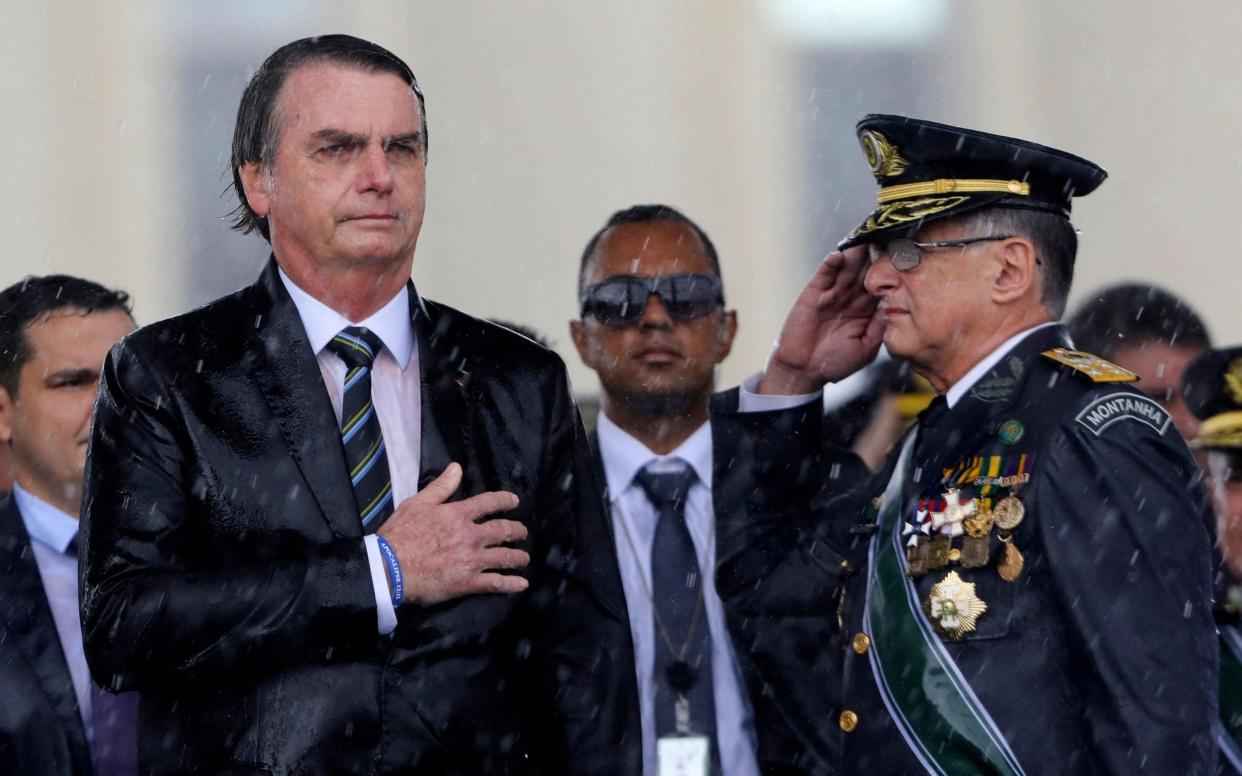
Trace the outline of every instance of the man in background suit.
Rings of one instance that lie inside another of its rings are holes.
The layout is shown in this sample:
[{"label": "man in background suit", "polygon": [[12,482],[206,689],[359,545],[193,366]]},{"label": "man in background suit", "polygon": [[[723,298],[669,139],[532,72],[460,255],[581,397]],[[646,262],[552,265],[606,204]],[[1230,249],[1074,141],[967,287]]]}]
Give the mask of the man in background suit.
[{"label": "man in background suit", "polygon": [[[742,610],[723,608],[715,586],[717,512],[747,501],[734,487],[728,471],[737,460],[749,461],[756,448],[739,443],[757,439],[776,444],[784,430],[774,424],[757,432],[768,412],[731,415],[722,424],[708,421],[716,368],[729,353],[736,330],[736,313],[725,308],[718,254],[707,234],[683,214],[665,205],[640,205],[615,213],[590,240],[581,258],[579,284],[581,319],[570,323],[571,334],[582,361],[600,375],[602,411],[593,437],[627,601],[641,704],[645,776],[655,776],[670,746],[693,746],[712,772],[730,776],[798,771],[808,756],[802,729],[819,724],[812,719],[790,720],[768,699],[769,692],[828,682],[829,661],[806,660],[817,651],[798,649],[798,644],[821,643],[831,635],[833,617],[799,618],[807,642],[771,627],[780,618],[754,619]],[[844,451],[829,451],[828,457],[856,479],[866,475],[860,461]],[[737,391],[715,397],[720,409],[737,410]],[[693,744],[674,734],[688,731],[700,737]],[[678,722],[679,705],[689,718]]]},{"label": "man in background suit", "polygon": [[260,231],[274,256],[254,286],[130,336],[110,355],[102,378],[87,481],[82,610],[86,653],[95,677],[140,693],[141,759],[148,772],[486,774],[631,773],[638,748],[624,736],[637,725],[623,594],[597,503],[575,499],[591,468],[563,365],[552,353],[519,335],[420,297],[409,280],[424,211],[427,138],[423,96],[409,67],[387,49],[347,35],[298,40],[277,50],[250,80],[239,107],[232,160],[241,231]]},{"label": "man in background suit", "polygon": [[76,277],[53,275],[25,279],[0,292],[0,446],[14,462],[16,475],[12,494],[0,503],[0,773],[129,775],[136,773],[135,697],[131,694],[113,696],[100,690],[90,680],[83,652],[78,612],[77,543],[82,483],[92,406],[104,358],[111,346],[134,328],[127,295]]}]

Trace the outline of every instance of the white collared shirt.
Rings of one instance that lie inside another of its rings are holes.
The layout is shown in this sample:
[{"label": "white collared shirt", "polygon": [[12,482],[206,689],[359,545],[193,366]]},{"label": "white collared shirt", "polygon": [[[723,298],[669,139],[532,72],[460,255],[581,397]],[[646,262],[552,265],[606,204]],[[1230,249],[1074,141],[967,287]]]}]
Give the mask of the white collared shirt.
[{"label": "white collared shirt", "polygon": [[[279,274],[294,303],[314,353],[339,426],[342,412],[342,398],[346,365],[327,346],[334,336],[349,325],[366,327],[383,341],[384,347],[376,357],[372,369],[372,397],[385,442],[395,505],[417,492],[421,461],[421,379],[417,345],[410,314],[408,286],[404,286],[386,305],[363,321],[353,322],[304,291],[281,270]],[[389,590],[384,562],[374,535],[364,537],[376,600],[379,632],[386,635],[395,629],[397,621]]]},{"label": "white collared shirt", "polygon": [[69,672],[88,740],[92,740],[90,677],[84,654],[79,609],[77,556],[68,554],[68,549],[78,536],[79,520],[26,491],[19,483],[14,483],[12,495],[31,541],[31,546]]},{"label": "white collared shirt", "polygon": [[[698,478],[687,493],[685,516],[701,569],[714,569],[716,557],[714,509],[712,499],[712,444],[710,423],[705,423],[673,452],[660,457],[601,413],[597,427],[599,451],[603,461],[613,520],[613,528],[635,653],[635,669],[638,682],[645,776],[656,775],[655,690],[655,635],[651,600],[647,591],[651,589],[651,553],[658,516],[641,487],[633,481],[636,474],[650,464],[679,462],[692,468]],[[704,601],[712,647],[712,674],[717,736],[723,776],[757,776],[754,723],[734,651],[728,635],[723,607],[716,591],[713,573],[704,573]]]}]

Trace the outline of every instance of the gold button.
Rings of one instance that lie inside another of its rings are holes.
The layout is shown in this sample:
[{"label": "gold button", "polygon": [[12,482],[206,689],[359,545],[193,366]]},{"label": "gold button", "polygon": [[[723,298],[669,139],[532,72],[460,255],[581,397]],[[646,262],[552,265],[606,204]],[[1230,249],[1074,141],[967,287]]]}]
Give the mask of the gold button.
[{"label": "gold button", "polygon": [[949,561],[955,563],[960,561],[961,557],[961,551],[957,548],[952,548],[949,552],[948,557]]},{"label": "gold button", "polygon": [[848,560],[842,560],[840,566],[840,570],[843,572],[849,570],[850,564]]},{"label": "gold button", "polygon": [[857,633],[853,639],[852,646],[855,652],[860,655],[864,655],[868,651],[870,644],[870,638],[864,633]]},{"label": "gold button", "polygon": [[840,728],[845,732],[853,732],[857,726],[859,720],[857,715],[854,711],[846,709],[840,714],[839,721]]}]

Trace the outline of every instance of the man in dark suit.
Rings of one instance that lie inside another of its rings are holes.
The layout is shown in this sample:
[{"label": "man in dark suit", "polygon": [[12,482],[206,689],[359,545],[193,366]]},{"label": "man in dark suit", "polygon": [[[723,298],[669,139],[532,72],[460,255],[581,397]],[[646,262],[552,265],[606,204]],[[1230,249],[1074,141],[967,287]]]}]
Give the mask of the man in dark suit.
[{"label": "man in dark suit", "polygon": [[276,51],[255,74],[242,96],[232,154],[239,229],[262,233],[274,254],[255,286],[129,336],[110,356],[102,379],[88,471],[82,605],[85,646],[93,674],[113,687],[140,691],[141,757],[148,772],[528,774],[633,772],[638,746],[625,735],[637,726],[623,595],[597,502],[576,498],[591,468],[562,363],[551,352],[513,333],[420,297],[409,280],[424,207],[427,136],[422,94],[408,65],[381,47],[346,35],[299,40]]},{"label": "man in dark suit", "polygon": [[[857,127],[864,152],[880,187],[877,210],[842,242],[797,300],[758,387],[761,393],[808,396],[866,362],[882,340],[893,355],[907,359],[939,394],[864,492],[866,509],[850,520],[786,488],[767,486],[757,466],[749,483],[768,500],[759,511],[786,512],[789,540],[750,548],[751,554],[804,574],[734,580],[719,587],[764,605],[823,607],[813,590],[839,577],[842,634],[824,647],[841,661],[841,689],[824,697],[822,712],[839,726],[825,741],[827,773],[1211,773],[1215,757],[1217,649],[1211,611],[1211,554],[1205,523],[1207,506],[1198,468],[1162,405],[1125,385],[1136,376],[1092,354],[1075,351],[1058,321],[1069,291],[1078,239],[1069,220],[1071,200],[1097,188],[1105,171],[1083,158],[1025,141],[898,116],[869,116]],[[774,472],[796,465],[809,434],[792,437],[767,466]]]},{"label": "man in dark suit", "polygon": [[82,484],[92,406],[104,358],[111,347],[134,328],[126,294],[76,277],[55,275],[25,279],[0,292],[0,447],[12,455],[17,474],[12,494],[0,503],[0,774],[102,774],[122,776],[136,773],[135,696],[106,694],[91,682],[82,648],[77,585],[77,543]]},{"label": "man in dark suit", "polygon": [[[655,776],[670,758],[691,756],[723,776],[795,771],[807,758],[805,729],[815,721],[785,716],[788,707],[770,704],[771,690],[831,682],[832,661],[787,649],[796,642],[775,626],[780,617],[753,618],[745,609],[723,607],[713,579],[717,560],[715,513],[747,500],[736,488],[729,469],[757,453],[743,443],[757,436],[773,444],[783,436],[782,427],[763,424],[764,411],[743,416],[762,430],[753,436],[710,422],[709,409],[717,367],[729,353],[736,330],[736,313],[726,309],[718,255],[708,235],[685,215],[666,205],[640,205],[615,213],[589,241],[582,255],[579,277],[581,319],[570,323],[571,335],[582,360],[600,376],[602,412],[592,436],[628,605],[642,712],[644,775]],[[845,451],[829,449],[823,458],[827,470],[835,465],[853,480],[866,474],[860,461]],[[830,612],[821,618],[800,618],[799,626],[808,638],[829,639],[834,625]],[[714,397],[720,408],[736,407],[737,391]]]}]

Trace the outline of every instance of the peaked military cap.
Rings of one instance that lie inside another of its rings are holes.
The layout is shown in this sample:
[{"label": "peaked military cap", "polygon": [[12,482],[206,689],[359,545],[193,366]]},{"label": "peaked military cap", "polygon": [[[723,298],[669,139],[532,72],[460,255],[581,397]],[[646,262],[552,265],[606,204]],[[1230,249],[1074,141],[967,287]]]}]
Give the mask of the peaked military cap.
[{"label": "peaked military cap", "polygon": [[1076,155],[1023,140],[901,116],[872,114],[857,123],[857,134],[867,161],[880,187],[876,209],[838,245],[841,249],[873,241],[883,235],[917,229],[926,221],[958,215],[987,206],[1032,209],[1049,212],[1069,219],[1072,197],[1090,194],[1108,177],[1104,168]]},{"label": "peaked military cap", "polygon": [[1201,422],[1198,436],[1191,444],[1202,449],[1242,450],[1242,345],[1228,348],[1211,349],[1202,353],[1191,362],[1182,378],[1182,395],[1189,409]]}]

